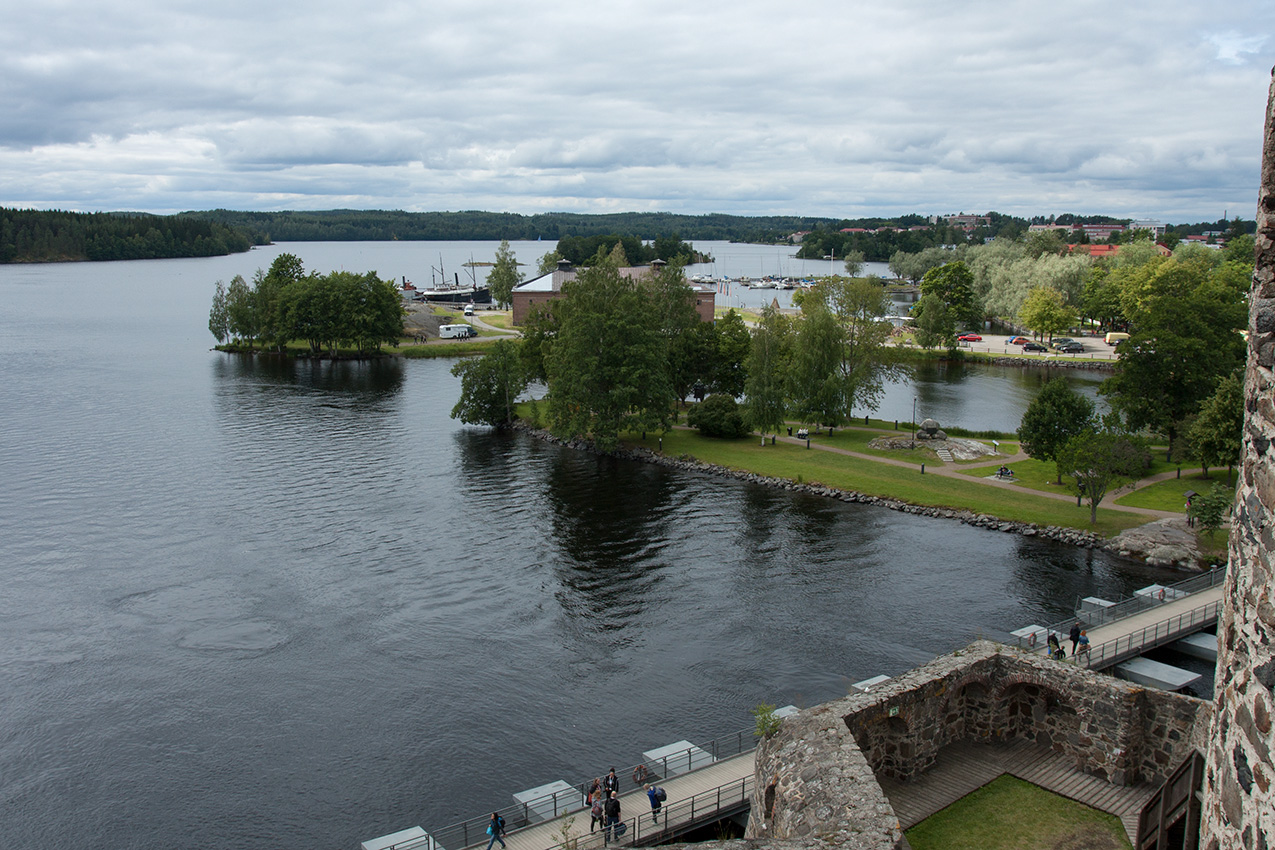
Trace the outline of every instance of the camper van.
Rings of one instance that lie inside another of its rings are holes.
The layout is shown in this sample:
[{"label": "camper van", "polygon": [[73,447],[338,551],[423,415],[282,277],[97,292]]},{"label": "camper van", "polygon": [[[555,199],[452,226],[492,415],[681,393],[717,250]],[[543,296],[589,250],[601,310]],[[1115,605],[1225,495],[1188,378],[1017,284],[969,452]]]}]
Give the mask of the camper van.
[{"label": "camper van", "polygon": [[439,326],[439,338],[444,339],[467,338],[478,336],[477,331],[471,326],[467,324],[444,324]]},{"label": "camper van", "polygon": [[1108,332],[1104,338],[1105,342],[1110,345],[1116,345],[1122,341],[1127,340],[1131,335],[1127,333],[1117,332]]}]

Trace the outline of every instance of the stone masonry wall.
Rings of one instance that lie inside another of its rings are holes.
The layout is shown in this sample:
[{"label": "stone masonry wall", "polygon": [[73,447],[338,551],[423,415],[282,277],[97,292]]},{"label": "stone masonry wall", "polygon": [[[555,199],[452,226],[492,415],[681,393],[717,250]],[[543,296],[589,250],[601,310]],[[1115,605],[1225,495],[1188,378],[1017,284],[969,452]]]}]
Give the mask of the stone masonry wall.
[{"label": "stone masonry wall", "polygon": [[1275,331],[1275,83],[1273,79],[1268,102],[1257,218],[1256,270],[1250,295],[1249,348],[1245,380],[1246,412],[1239,481],[1229,544],[1229,565],[1223,614],[1219,626],[1219,656],[1215,686],[1217,715],[1207,759],[1203,805],[1201,846],[1213,850],[1264,850],[1275,845],[1275,734],[1272,723],[1275,706],[1275,533],[1271,522],[1275,509]]},{"label": "stone masonry wall", "polygon": [[1027,739],[1069,756],[1079,768],[1117,784],[1163,781],[1205,738],[1212,714],[1210,704],[1197,699],[1152,690],[1037,655],[983,640],[887,681],[871,693],[857,694],[813,708],[785,720],[780,731],[759,748],[748,837],[753,839],[818,840],[846,847],[892,848],[898,824],[876,778],[913,779],[933,765],[937,752],[951,741]]}]

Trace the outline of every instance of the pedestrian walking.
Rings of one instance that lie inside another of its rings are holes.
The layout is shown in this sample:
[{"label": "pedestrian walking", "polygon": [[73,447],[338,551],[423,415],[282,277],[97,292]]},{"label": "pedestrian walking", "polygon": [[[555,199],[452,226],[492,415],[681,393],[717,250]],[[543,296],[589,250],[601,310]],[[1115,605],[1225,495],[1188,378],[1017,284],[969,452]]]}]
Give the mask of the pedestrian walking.
[{"label": "pedestrian walking", "polygon": [[604,844],[609,844],[614,830],[617,840],[620,834],[616,828],[620,822],[621,812],[621,807],[617,792],[612,791],[606,801],[604,809],[606,818],[604,828]]},{"label": "pedestrian walking", "polygon": [[1082,629],[1079,621],[1076,621],[1072,626],[1069,632],[1069,639],[1072,644],[1072,655],[1075,656],[1076,654],[1080,639]]},{"label": "pedestrian walking", "polygon": [[493,812],[488,827],[487,831],[490,837],[486,850],[491,850],[494,842],[499,841],[502,848],[506,848],[507,846],[503,838],[505,831],[505,820],[497,812]]},{"label": "pedestrian walking", "polygon": [[645,789],[650,802],[652,817],[654,822],[658,824],[659,815],[662,804],[666,796],[664,790],[660,787],[653,786],[648,784]]}]

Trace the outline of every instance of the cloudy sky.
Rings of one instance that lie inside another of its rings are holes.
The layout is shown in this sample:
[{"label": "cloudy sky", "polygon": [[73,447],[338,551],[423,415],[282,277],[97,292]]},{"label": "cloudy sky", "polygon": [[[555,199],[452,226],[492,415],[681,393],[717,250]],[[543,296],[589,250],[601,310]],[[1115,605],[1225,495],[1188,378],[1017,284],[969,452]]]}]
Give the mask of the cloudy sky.
[{"label": "cloudy sky", "polygon": [[0,0],[0,205],[84,210],[299,209],[335,208],[605,212],[634,210],[854,216],[916,212],[1099,213],[1179,222],[1254,215],[1262,126],[1275,49],[1275,2],[966,0],[809,0],[805,3],[668,1],[308,0],[94,0]]}]

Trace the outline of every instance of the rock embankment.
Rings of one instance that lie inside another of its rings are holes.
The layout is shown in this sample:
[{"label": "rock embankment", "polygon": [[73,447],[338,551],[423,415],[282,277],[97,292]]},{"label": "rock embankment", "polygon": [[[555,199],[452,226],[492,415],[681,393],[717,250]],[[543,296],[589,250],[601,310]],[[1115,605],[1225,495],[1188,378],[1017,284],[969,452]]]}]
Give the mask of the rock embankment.
[{"label": "rock embankment", "polygon": [[[955,520],[972,526],[1030,537],[1037,536],[1084,548],[1097,548],[1105,546],[1106,540],[1095,533],[1069,528],[1008,520],[967,510],[915,505],[901,500],[878,496],[811,483],[801,483],[708,463],[691,458],[674,458],[643,448],[617,450],[609,455],[623,459],[666,466],[686,472],[709,474],[782,490],[836,499],[844,502],[874,505],[901,512],[933,518]],[[515,428],[551,443],[574,449],[596,453],[597,449],[587,440],[562,440],[543,430],[534,428],[524,423],[518,423]]]},{"label": "rock embankment", "polygon": [[1205,560],[1195,534],[1188,526],[1185,518],[1166,518],[1124,531],[1108,542],[1106,548],[1122,556],[1144,560],[1148,565],[1190,569],[1202,569]]}]

